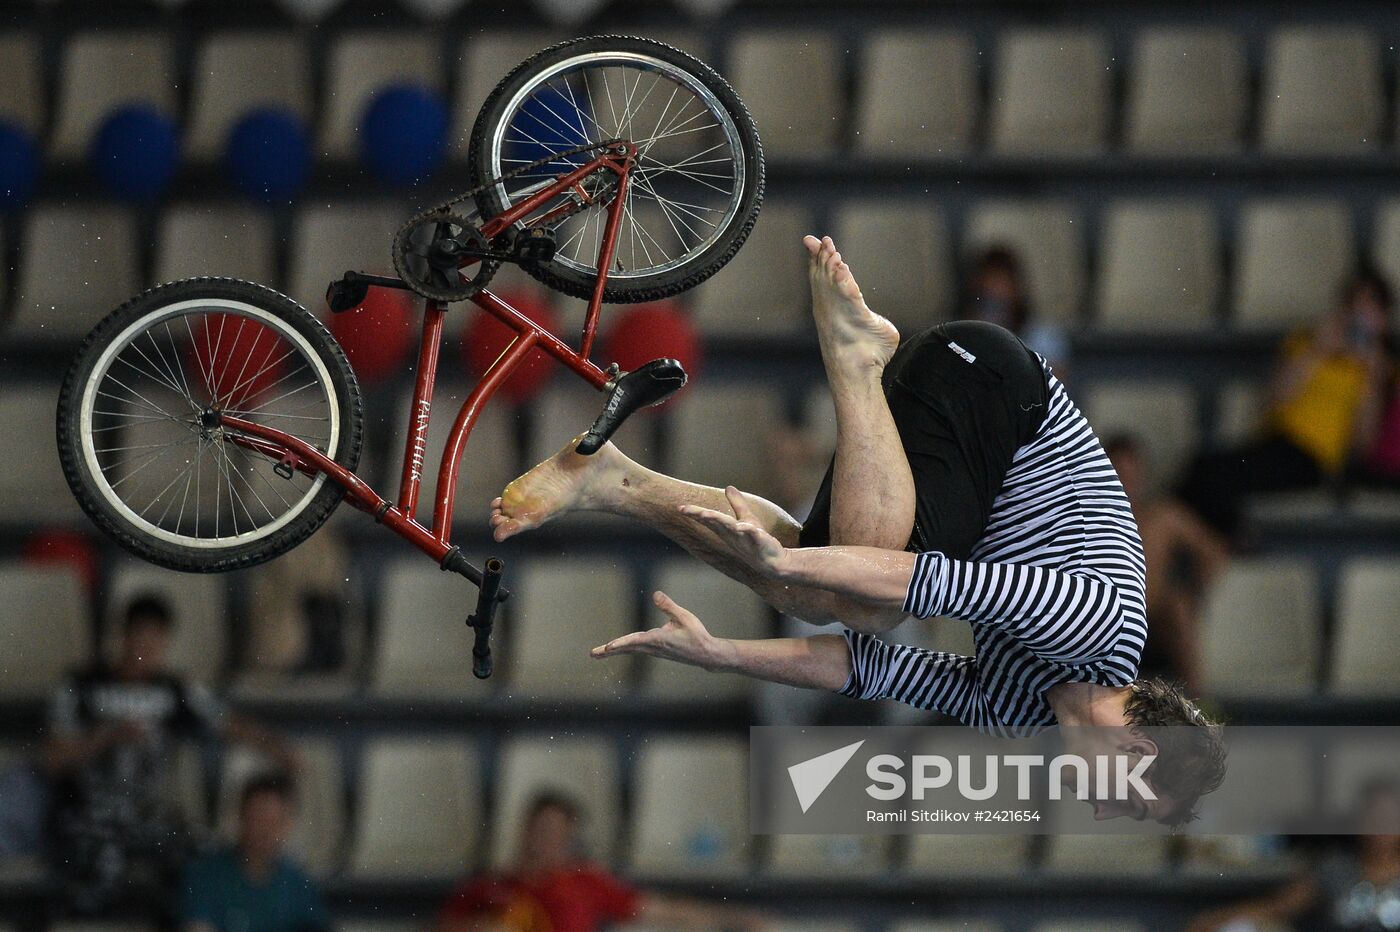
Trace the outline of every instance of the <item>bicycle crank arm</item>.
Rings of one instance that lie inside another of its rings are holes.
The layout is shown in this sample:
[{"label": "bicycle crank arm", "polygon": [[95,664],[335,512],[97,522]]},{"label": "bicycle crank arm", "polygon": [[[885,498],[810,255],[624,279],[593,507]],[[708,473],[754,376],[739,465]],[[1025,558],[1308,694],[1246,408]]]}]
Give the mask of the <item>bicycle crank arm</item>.
[{"label": "bicycle crank arm", "polygon": [[473,660],[472,674],[479,679],[489,678],[494,670],[490,642],[496,608],[500,601],[499,593],[504,564],[500,559],[492,557],[485,562],[480,583],[476,610],[467,618],[466,625],[475,631],[475,640],[472,652]]},{"label": "bicycle crank arm", "polygon": [[581,455],[590,455],[600,449],[632,414],[644,407],[654,406],[663,402],[686,384],[687,377],[679,360],[667,358],[651,360],[639,368],[623,375],[613,382],[603,409],[576,449]]}]

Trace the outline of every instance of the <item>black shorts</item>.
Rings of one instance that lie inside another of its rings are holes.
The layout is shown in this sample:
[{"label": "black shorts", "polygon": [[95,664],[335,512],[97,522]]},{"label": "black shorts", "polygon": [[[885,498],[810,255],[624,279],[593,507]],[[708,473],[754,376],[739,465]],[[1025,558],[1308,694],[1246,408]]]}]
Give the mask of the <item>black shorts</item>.
[{"label": "black shorts", "polygon": [[[885,369],[883,380],[886,397],[912,471],[916,497],[914,530],[908,548],[920,551],[936,550],[957,559],[966,559],[984,532],[992,507],[1016,451],[1032,439],[1046,417],[1049,390],[1046,374],[1035,355],[1010,331],[981,321],[956,321],[935,327],[904,341]],[[829,542],[832,472],[829,468],[799,539],[802,546],[825,546]]]}]

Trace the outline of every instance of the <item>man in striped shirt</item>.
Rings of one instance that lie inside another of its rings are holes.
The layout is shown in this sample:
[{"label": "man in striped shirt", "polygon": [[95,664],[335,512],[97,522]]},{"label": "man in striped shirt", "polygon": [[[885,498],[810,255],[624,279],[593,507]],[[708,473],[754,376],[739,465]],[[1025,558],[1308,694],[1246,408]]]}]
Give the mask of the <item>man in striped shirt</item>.
[{"label": "man in striped shirt", "polygon": [[[696,617],[658,592],[653,600],[671,619],[662,627],[626,635],[594,650],[595,658],[637,652],[802,687],[825,688],[861,698],[890,698],[941,712],[985,731],[1019,736],[1053,724],[1107,726],[1091,730],[1123,751],[1149,753],[1144,728],[1168,725],[1200,726],[1175,731],[1175,766],[1156,764],[1159,799],[1095,804],[1099,817],[1127,815],[1173,823],[1188,820],[1196,798],[1224,775],[1219,733],[1176,688],[1160,681],[1135,679],[1146,636],[1143,551],[1129,503],[1098,439],[1047,365],[1005,329],[970,320],[935,327],[900,344],[896,328],[866,306],[856,282],[830,238],[807,237],[815,322],[836,410],[838,437],[834,460],[805,526],[757,495],[690,484],[641,467],[610,445],[588,458],[568,447],[509,486],[493,506],[492,524],[498,541],[571,510],[597,510],[639,518],[758,593],[780,611],[816,623],[840,622],[846,634],[750,641],[713,638]],[[911,616],[923,619],[942,615],[970,621],[977,650],[972,658],[889,643],[877,637]]]}]

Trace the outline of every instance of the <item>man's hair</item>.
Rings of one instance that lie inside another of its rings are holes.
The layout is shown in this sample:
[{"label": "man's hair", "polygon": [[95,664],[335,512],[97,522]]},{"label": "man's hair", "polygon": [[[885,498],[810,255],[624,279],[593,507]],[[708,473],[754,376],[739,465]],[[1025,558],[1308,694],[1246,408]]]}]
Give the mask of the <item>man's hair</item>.
[{"label": "man's hair", "polygon": [[1198,818],[1196,808],[1200,798],[1218,788],[1225,777],[1227,751],[1221,725],[1211,721],[1184,693],[1181,685],[1154,677],[1136,680],[1125,706],[1126,717],[1133,730],[1155,742],[1159,754],[1145,774],[1156,792],[1176,800],[1173,810],[1157,820],[1176,829]]},{"label": "man's hair", "polygon": [[141,594],[128,603],[123,618],[123,631],[128,632],[139,624],[147,624],[159,627],[162,631],[169,632],[174,626],[173,614],[167,601],[158,595],[150,594]]},{"label": "man's hair", "polygon": [[240,793],[240,809],[245,808],[254,798],[266,794],[275,795],[288,805],[295,805],[297,801],[297,792],[295,780],[291,775],[283,771],[271,771],[255,775],[245,782]]},{"label": "man's hair", "polygon": [[546,810],[553,809],[560,811],[572,822],[576,823],[580,820],[582,813],[581,807],[575,799],[563,793],[546,789],[532,797],[524,812],[527,823]]}]

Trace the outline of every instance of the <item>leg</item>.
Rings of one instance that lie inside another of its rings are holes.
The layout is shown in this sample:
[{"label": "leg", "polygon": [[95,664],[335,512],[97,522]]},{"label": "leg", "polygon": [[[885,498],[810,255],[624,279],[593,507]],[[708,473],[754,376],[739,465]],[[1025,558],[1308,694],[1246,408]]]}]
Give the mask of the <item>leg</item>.
[{"label": "leg", "polygon": [[829,543],[904,549],[914,527],[915,505],[914,479],[894,418],[886,401],[882,375],[900,339],[892,324],[868,309],[856,281],[831,239],[808,236],[803,241],[811,256],[809,268],[814,318],[836,413],[837,444],[831,472]]}]

